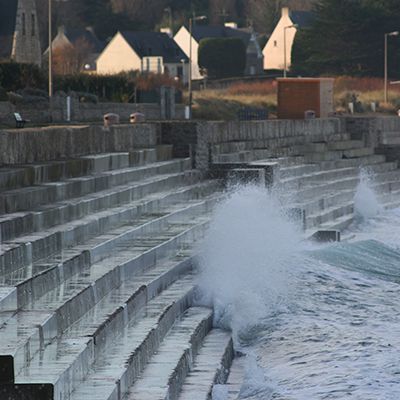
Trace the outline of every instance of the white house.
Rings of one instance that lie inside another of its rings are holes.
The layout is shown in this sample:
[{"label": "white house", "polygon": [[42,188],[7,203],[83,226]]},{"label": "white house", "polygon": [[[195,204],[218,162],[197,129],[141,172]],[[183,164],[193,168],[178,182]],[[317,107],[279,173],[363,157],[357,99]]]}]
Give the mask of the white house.
[{"label": "white house", "polygon": [[213,38],[236,37],[241,39],[244,43],[246,47],[246,67],[244,73],[246,75],[258,75],[263,73],[263,56],[257,40],[255,32],[251,29],[238,29],[235,23],[228,23],[224,26],[193,25],[192,30],[192,37],[191,39],[189,29],[185,26],[181,27],[174,37],[175,41],[188,57],[190,52],[190,41],[192,41],[192,79],[202,79],[203,77],[200,72],[198,64],[198,51],[200,40],[207,38]]},{"label": "white house", "polygon": [[278,23],[265,46],[263,50],[264,60],[264,69],[269,70],[273,69],[282,70],[284,69],[285,33],[286,31],[286,65],[287,69],[290,69],[291,61],[292,48],[297,31],[303,27],[309,25],[313,17],[311,12],[303,11],[289,11],[289,7],[282,7],[281,17]]},{"label": "white house", "polygon": [[118,32],[112,39],[97,59],[97,74],[115,74],[120,72],[136,70],[143,73],[150,72],[163,74],[164,73],[170,76],[179,78],[186,83],[188,76],[188,58],[179,47],[172,38],[165,33],[155,32],[131,32]]}]

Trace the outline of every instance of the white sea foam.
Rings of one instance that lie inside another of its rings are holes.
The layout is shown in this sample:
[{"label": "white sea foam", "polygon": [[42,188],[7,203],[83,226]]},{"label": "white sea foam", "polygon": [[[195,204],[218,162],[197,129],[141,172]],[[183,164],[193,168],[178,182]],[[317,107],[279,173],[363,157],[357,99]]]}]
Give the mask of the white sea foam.
[{"label": "white sea foam", "polygon": [[357,187],[356,193],[354,199],[354,207],[356,216],[360,219],[365,220],[374,217],[380,213],[383,209],[378,200],[376,194],[371,187],[372,178],[369,174],[364,171],[361,171],[360,176],[360,181]]},{"label": "white sea foam", "polygon": [[255,324],[278,309],[287,298],[290,290],[289,268],[300,245],[301,236],[295,225],[285,217],[279,204],[264,188],[253,186],[245,186],[236,189],[222,202],[217,207],[206,238],[201,248],[199,283],[203,302],[214,306],[216,323],[232,329],[235,334]]}]

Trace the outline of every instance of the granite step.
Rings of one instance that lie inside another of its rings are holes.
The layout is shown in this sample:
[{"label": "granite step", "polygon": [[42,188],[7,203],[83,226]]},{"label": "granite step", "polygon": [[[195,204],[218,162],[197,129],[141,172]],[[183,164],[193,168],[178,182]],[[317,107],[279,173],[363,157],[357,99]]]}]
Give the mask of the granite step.
[{"label": "granite step", "polygon": [[[175,355],[179,349],[179,344],[188,346],[191,339],[195,345],[207,331],[211,325],[212,319],[212,311],[208,309],[188,309],[192,305],[193,291],[193,286],[188,278],[177,282],[167,289],[144,307],[142,318],[131,321],[121,333],[118,339],[96,360],[92,369],[80,386],[72,393],[71,400],[80,399],[90,400],[115,399],[122,400],[127,393],[130,387],[138,378],[162,344],[164,339],[176,332],[173,342],[175,346]],[[180,321],[175,320],[181,317]],[[169,359],[164,361],[168,363]],[[188,313],[184,314],[187,309]]]},{"label": "granite step", "polygon": [[0,191],[8,190],[26,186],[38,185],[45,182],[55,181],[108,171],[117,169],[126,168],[130,166],[138,166],[153,162],[162,161],[157,158],[157,148],[150,148],[148,149],[140,149],[130,152],[122,152],[106,153],[84,156],[72,159],[55,161],[44,163],[8,165],[4,166],[0,169]]},{"label": "granite step", "polygon": [[124,185],[133,181],[138,181],[157,174],[168,174],[182,172],[191,168],[191,159],[180,159],[176,160],[159,162],[148,165],[136,167],[132,167],[104,172],[93,175],[83,176],[75,178],[70,178],[62,181],[43,183],[39,185],[24,187],[17,189],[5,191],[0,193],[0,213],[9,213],[30,210],[40,205],[52,203],[78,197],[108,189],[114,186]]},{"label": "granite step", "polygon": [[201,236],[205,228],[204,223],[199,222],[191,227],[186,225],[167,230],[157,240],[151,235],[136,241],[133,246],[118,246],[112,256],[100,262],[80,270],[78,274],[71,277],[40,298],[24,307],[22,311],[10,313],[0,313],[3,317],[3,324],[0,330],[0,339],[5,337],[4,341],[0,340],[6,347],[0,351],[3,360],[14,362],[16,366],[32,358],[45,342],[50,342],[60,335],[92,309],[103,298],[114,289],[119,287],[124,281],[129,280],[136,274],[179,252],[181,248],[186,248]]},{"label": "granite step", "polygon": [[181,320],[176,322],[146,367],[129,390],[124,400],[161,400],[165,399],[172,400],[177,400],[184,381],[191,368],[204,339],[212,327],[212,310],[201,307],[191,307],[183,315]]},{"label": "granite step", "polygon": [[[46,359],[45,368],[49,371],[58,371],[58,379],[65,372],[79,368],[79,365],[86,365],[85,369],[81,368],[81,375],[79,381],[83,380],[93,362],[105,352],[110,345],[116,340],[123,329],[133,318],[140,318],[144,306],[175,282],[190,272],[193,260],[189,257],[178,256],[173,259],[162,261],[155,266],[133,276],[128,281],[124,281],[118,288],[112,290],[95,304],[92,308],[54,340],[50,343],[43,341],[39,350],[30,360],[22,357],[22,355],[14,360],[14,368],[17,379],[23,380],[28,376],[34,375]],[[64,350],[69,344],[78,339],[80,344],[71,353]],[[68,352],[68,360],[64,359]]]},{"label": "granite step", "polygon": [[171,190],[176,187],[192,184],[199,180],[195,174],[186,171],[175,174],[163,174],[143,179],[141,181],[118,186],[108,189],[73,199],[42,206],[35,207],[33,210],[0,215],[0,236],[3,241],[10,241],[20,236],[38,231],[45,230],[57,225],[69,222],[86,216],[91,213],[101,212],[101,211],[135,201],[139,201],[141,197],[145,197],[160,191]]},{"label": "granite step", "polygon": [[235,357],[230,368],[229,375],[225,386],[227,395],[225,400],[236,400],[240,398],[240,393],[245,379],[246,357],[242,356],[243,357]]},{"label": "granite step", "polygon": [[[147,358],[157,349],[159,341],[164,337],[178,316],[191,305],[193,294],[193,287],[190,276],[177,281],[145,304],[115,334],[115,338],[95,357],[95,343],[91,337],[74,337],[62,339],[49,346],[42,356],[37,356],[26,370],[22,370],[15,380],[15,384],[37,384],[41,383],[53,385],[54,393],[52,399],[57,400],[72,398],[89,399],[89,392],[83,396],[79,392],[82,387],[86,387],[91,383],[93,378],[96,384],[100,384],[100,389],[89,389],[99,399],[105,394],[110,386],[115,390],[126,381],[128,381],[128,375],[138,373],[135,367],[145,363]],[[42,357],[49,356],[50,360]],[[99,376],[104,378],[99,381]]]},{"label": "granite step", "polygon": [[217,198],[215,197],[204,200],[196,200],[190,201],[186,200],[184,204],[179,203],[168,208],[160,209],[158,213],[145,213],[137,217],[132,221],[91,238],[87,238],[86,242],[81,244],[77,243],[72,247],[65,249],[32,264],[27,264],[9,273],[3,272],[1,279],[2,285],[13,286],[17,287],[18,307],[21,307],[43,295],[46,291],[51,290],[64,280],[74,275],[79,270],[108,257],[116,247],[128,245],[144,235],[161,234],[173,226],[187,220],[196,221],[196,217],[206,215],[212,208]]},{"label": "granite step", "polygon": [[[139,193],[129,197],[136,199],[126,204],[96,212],[84,201],[75,204],[84,204],[84,210],[78,213],[79,217],[39,232],[33,232],[10,241],[3,241],[0,246],[0,271],[4,274],[37,262],[76,244],[80,243],[104,232],[135,220],[144,214],[157,213],[164,207],[186,201],[204,198],[218,189],[218,182],[205,182],[200,184],[184,186],[186,180],[184,176],[179,175],[144,182],[131,188],[138,188]],[[158,190],[165,190],[160,192],[154,192]],[[174,184],[176,189],[172,191]],[[92,199],[88,199],[89,204]]]},{"label": "granite step", "polygon": [[210,400],[214,385],[218,385],[225,384],[227,379],[228,375],[234,355],[232,339],[230,334],[219,329],[213,329],[206,337],[203,342],[198,354],[194,360],[193,366],[182,386],[182,390],[178,397],[179,400]]}]

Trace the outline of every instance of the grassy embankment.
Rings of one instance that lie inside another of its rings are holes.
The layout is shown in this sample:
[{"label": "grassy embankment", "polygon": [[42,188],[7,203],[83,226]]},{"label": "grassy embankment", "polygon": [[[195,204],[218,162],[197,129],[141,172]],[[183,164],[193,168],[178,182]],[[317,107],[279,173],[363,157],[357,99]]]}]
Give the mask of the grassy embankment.
[{"label": "grassy embankment", "polygon": [[[212,89],[194,92],[194,117],[202,119],[226,120],[235,119],[239,109],[246,106],[268,108],[271,117],[275,116],[276,108],[277,89],[275,81],[262,81],[264,82],[244,83],[240,83],[234,84],[225,89]],[[335,79],[334,96],[335,108],[338,113],[346,113],[348,104],[352,99],[353,94],[356,95],[361,107],[359,111],[366,113],[371,112],[371,102],[375,102],[379,113],[395,114],[400,107],[400,85],[389,85],[389,103],[383,103],[383,80],[378,78],[361,78],[339,77]]]}]

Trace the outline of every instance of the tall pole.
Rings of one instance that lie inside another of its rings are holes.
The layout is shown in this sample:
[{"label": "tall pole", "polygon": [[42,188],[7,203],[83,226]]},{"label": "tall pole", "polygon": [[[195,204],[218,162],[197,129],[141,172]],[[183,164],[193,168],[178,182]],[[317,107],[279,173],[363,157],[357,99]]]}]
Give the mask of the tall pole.
[{"label": "tall pole", "polygon": [[388,35],[387,32],[384,36],[384,102],[387,103],[388,101],[388,68],[387,63],[388,65],[387,54],[387,47]]},{"label": "tall pole", "polygon": [[284,27],[284,66],[283,77],[286,78],[287,76],[287,54],[286,35],[286,30],[292,28],[298,28],[298,24],[294,24],[292,25],[291,25]]},{"label": "tall pole", "polygon": [[49,50],[48,57],[49,55],[48,62],[48,92],[49,96],[50,116],[50,120],[52,120],[53,102],[53,90],[52,57],[52,0],[48,0],[48,30]]},{"label": "tall pole", "polygon": [[192,28],[193,20],[191,17],[189,20],[189,32],[190,36],[189,51],[189,61],[188,82],[189,102],[189,119],[192,119],[192,39],[193,41],[192,34]]},{"label": "tall pole", "polygon": [[287,63],[286,46],[286,33],[287,27],[284,27],[284,66],[283,77],[286,78],[287,76]]},{"label": "tall pole", "polygon": [[400,33],[399,31],[394,31],[389,33],[385,33],[384,38],[384,102],[387,103],[388,101],[388,36],[398,36]]}]

